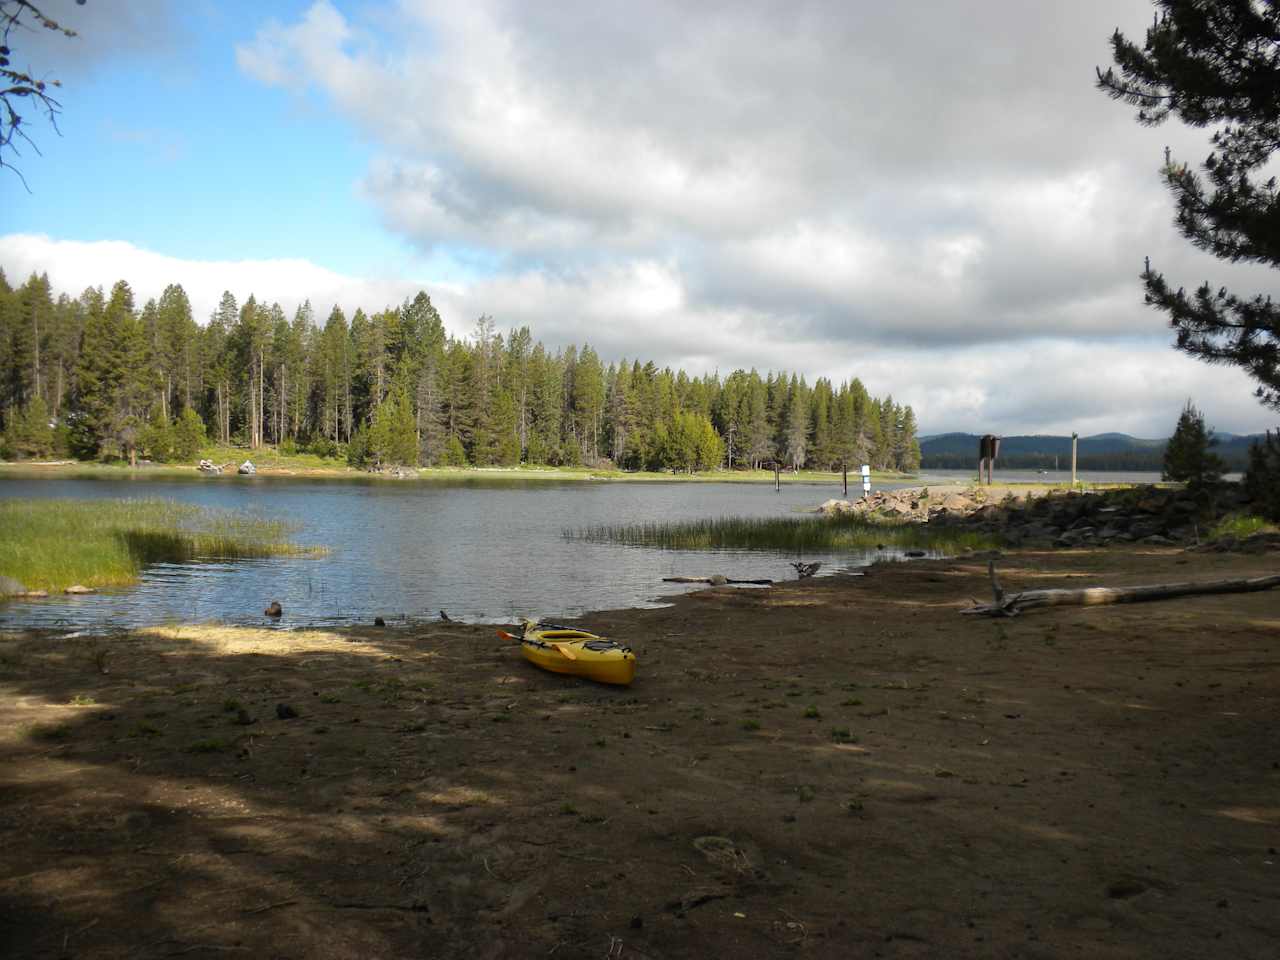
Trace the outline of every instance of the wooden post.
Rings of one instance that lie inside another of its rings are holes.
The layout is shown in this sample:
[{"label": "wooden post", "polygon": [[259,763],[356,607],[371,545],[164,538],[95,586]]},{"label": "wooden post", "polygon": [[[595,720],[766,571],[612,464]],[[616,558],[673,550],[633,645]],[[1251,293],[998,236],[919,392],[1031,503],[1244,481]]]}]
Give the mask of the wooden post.
[{"label": "wooden post", "polygon": [[848,471],[847,462],[842,462],[843,480],[843,495],[846,500],[848,497]]},{"label": "wooden post", "polygon": [[991,486],[994,461],[998,456],[1000,438],[989,434],[980,438],[978,476],[978,484],[981,485],[983,481],[983,469],[985,464],[986,474],[986,485]]},{"label": "wooden post", "polygon": [[773,464],[775,476],[775,492],[780,492],[780,463],[775,460]]},{"label": "wooden post", "polygon": [[1077,480],[1077,453],[1078,433],[1073,431],[1072,436],[1071,469],[1071,485],[1073,490],[1075,489]]}]

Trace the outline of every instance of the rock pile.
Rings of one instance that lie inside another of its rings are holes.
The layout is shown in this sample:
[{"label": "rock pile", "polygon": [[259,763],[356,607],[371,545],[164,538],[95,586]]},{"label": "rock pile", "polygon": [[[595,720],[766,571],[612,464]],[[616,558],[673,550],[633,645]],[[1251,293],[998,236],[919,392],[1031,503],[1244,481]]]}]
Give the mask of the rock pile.
[{"label": "rock pile", "polygon": [[[1219,492],[1212,517],[1206,517],[1202,504],[1181,489],[1143,486],[1090,493],[1050,492],[1042,496],[1013,492],[994,502],[983,488],[932,494],[927,488],[880,492],[858,501],[829,500],[818,509],[826,515],[857,514],[883,519],[913,521],[974,530],[995,536],[1010,546],[1051,546],[1061,548],[1104,545],[1115,542],[1172,546],[1199,544],[1218,517],[1248,507],[1239,484],[1225,484]],[[1221,547],[1222,540],[1212,549],[1280,550],[1280,536],[1262,535]]]},{"label": "rock pile", "polygon": [[859,514],[883,519],[927,521],[935,516],[946,513],[971,514],[989,502],[989,497],[980,487],[961,491],[949,491],[943,494],[932,494],[928,488],[908,488],[890,491],[878,491],[858,500],[827,500],[817,509],[826,515]]}]

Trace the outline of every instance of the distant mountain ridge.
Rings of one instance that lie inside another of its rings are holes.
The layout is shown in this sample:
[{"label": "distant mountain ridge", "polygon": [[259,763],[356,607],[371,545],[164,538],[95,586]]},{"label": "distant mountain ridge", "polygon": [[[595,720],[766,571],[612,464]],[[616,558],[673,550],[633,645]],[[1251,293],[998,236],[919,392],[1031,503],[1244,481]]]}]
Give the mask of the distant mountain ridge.
[{"label": "distant mountain ridge", "polygon": [[[1161,470],[1167,439],[1140,438],[1121,433],[1109,432],[1078,439],[1078,468],[1091,470]],[[1050,469],[1055,468],[1070,469],[1071,437],[1039,434],[1002,437],[996,466],[1014,469]],[[945,469],[976,468],[980,435],[965,433],[945,433],[920,438],[922,468]],[[1253,442],[1262,438],[1263,434],[1243,435],[1214,433],[1218,442],[1213,449],[1233,469],[1243,469],[1247,462],[1248,449]]]}]

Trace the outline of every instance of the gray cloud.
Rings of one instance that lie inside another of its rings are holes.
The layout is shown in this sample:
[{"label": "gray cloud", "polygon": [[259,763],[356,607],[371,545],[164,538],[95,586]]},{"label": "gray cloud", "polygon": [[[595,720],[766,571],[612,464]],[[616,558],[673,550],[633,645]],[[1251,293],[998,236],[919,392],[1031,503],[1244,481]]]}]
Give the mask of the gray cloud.
[{"label": "gray cloud", "polygon": [[60,33],[37,27],[25,28],[31,24],[29,15],[23,18],[24,28],[11,34],[11,46],[17,54],[13,63],[21,68],[32,66],[38,74],[56,77],[66,82],[86,78],[100,65],[109,61],[141,55],[169,54],[180,45],[183,32],[175,5],[164,0],[130,0],[126,3],[92,0],[81,5],[72,0],[38,0],[35,6],[62,26],[74,30],[78,36],[67,38]]},{"label": "gray cloud", "polygon": [[[1251,267],[1227,267],[1194,251],[1170,228],[1172,209],[1156,174],[1165,143],[1193,162],[1209,151],[1203,131],[1139,129],[1128,110],[1092,89],[1093,67],[1107,62],[1112,28],[1140,37],[1152,13],[1147,0],[1086,0],[1072,4],[1001,0],[980,4],[646,3],[642,12],[617,0],[547,5],[498,0],[460,5],[404,0],[389,6],[341,9],[321,0],[292,22],[267,22],[236,51],[241,68],[268,85],[318,89],[379,150],[359,189],[388,227],[428,255],[461,251],[493,268],[467,287],[442,290],[440,300],[459,313],[493,313],[502,324],[528,323],[552,343],[589,340],[607,355],[856,375],[907,400],[916,389],[925,426],[961,426],[956,411],[991,428],[1059,416],[1073,401],[1080,418],[1110,404],[1114,417],[1153,426],[1174,416],[1184,388],[1224,395],[1241,387],[1235,373],[1189,364],[1170,350],[1161,316],[1143,307],[1137,277],[1144,255],[1182,283],[1229,282],[1280,293],[1273,278]],[[1244,403],[1224,403],[1239,430],[1265,423],[1244,388]],[[1095,381],[1089,387],[1052,364],[1068,353]],[[1059,396],[1043,385],[1065,382],[1072,387]],[[933,369],[946,385],[912,373]]]}]

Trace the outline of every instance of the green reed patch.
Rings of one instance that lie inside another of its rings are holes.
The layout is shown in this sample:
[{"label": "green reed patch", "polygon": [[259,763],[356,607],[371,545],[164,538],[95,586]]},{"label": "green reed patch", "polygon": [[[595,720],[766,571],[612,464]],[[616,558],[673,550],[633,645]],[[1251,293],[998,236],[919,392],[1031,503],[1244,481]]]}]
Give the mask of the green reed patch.
[{"label": "green reed patch", "polygon": [[1210,541],[1229,537],[1243,539],[1258,533],[1268,533],[1276,531],[1276,525],[1270,523],[1264,518],[1259,516],[1241,513],[1231,513],[1221,518],[1208,534]]},{"label": "green reed patch", "polygon": [[947,554],[992,548],[998,544],[991,536],[969,531],[930,529],[927,524],[878,520],[854,515],[804,515],[767,518],[721,518],[686,521],[601,525],[565,532],[566,538],[677,550],[701,550],[729,548],[783,551],[797,553],[849,550],[873,550],[881,546],[903,549],[918,549]]},{"label": "green reed patch", "polygon": [[290,539],[297,526],[237,511],[217,510],[155,498],[106,500],[0,500],[0,574],[18,580],[29,589],[60,590],[75,583],[94,587],[132,584],[147,564],[157,562],[182,562],[205,559],[238,559],[312,554],[324,551],[295,544]]}]

